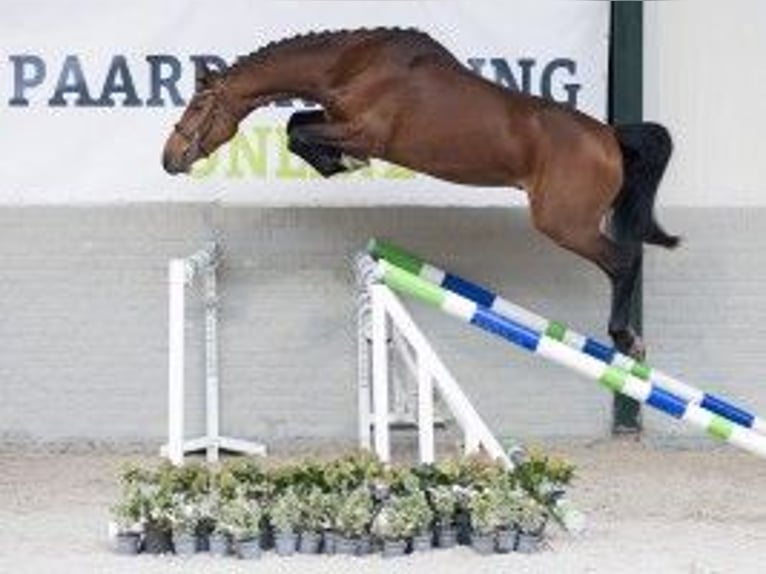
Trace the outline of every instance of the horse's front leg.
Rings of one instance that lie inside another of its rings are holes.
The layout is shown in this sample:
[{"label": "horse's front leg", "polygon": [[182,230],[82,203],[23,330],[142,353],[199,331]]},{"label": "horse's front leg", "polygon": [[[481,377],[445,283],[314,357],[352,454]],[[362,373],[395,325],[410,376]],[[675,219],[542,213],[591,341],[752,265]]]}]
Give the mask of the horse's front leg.
[{"label": "horse's front leg", "polygon": [[314,112],[297,112],[292,115],[287,125],[288,141],[288,149],[306,161],[323,176],[329,177],[338,173],[352,171],[369,165],[369,160],[357,141],[358,135],[348,124],[330,122],[323,111]]}]

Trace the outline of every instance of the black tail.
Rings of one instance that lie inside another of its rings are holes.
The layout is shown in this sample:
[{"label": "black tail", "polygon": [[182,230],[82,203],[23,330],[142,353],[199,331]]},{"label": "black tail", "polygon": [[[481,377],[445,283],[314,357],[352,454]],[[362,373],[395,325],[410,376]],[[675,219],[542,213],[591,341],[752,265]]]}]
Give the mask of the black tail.
[{"label": "black tail", "polygon": [[624,177],[623,186],[614,204],[614,214],[616,219],[622,223],[621,233],[627,240],[638,241],[674,249],[680,242],[680,238],[666,233],[654,218],[654,206],[657,190],[672,152],[672,140],[666,128],[657,123],[641,123],[614,127],[622,151]]}]

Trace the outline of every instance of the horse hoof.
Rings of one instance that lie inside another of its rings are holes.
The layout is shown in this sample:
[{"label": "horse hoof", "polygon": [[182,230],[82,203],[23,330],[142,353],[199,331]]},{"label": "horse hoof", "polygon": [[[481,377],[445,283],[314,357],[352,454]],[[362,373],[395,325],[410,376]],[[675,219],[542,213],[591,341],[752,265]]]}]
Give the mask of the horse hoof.
[{"label": "horse hoof", "polygon": [[618,351],[625,354],[638,361],[643,361],[646,356],[646,348],[643,340],[630,329],[616,331],[610,334]]}]

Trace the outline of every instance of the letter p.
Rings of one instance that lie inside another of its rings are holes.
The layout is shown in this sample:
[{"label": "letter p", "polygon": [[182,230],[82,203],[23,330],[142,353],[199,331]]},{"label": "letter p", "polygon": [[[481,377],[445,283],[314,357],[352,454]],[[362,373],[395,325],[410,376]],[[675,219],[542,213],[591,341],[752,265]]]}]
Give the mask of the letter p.
[{"label": "letter p", "polygon": [[13,97],[9,101],[9,106],[29,106],[30,102],[26,97],[26,91],[39,85],[44,81],[46,73],[46,68],[44,60],[36,55],[23,54],[21,55],[10,55],[9,59],[13,65],[14,73],[14,82]]}]

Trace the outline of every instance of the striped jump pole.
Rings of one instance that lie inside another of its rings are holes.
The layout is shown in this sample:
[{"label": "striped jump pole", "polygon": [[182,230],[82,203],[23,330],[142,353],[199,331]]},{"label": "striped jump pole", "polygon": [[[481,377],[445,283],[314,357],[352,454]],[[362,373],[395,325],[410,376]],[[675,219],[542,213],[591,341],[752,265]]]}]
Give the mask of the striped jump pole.
[{"label": "striped jump pole", "polygon": [[367,250],[373,257],[386,259],[397,266],[431,283],[440,286],[496,313],[561,342],[594,358],[626,372],[638,378],[652,383],[682,398],[737,424],[766,435],[766,420],[721,398],[705,392],[619,352],[612,346],[578,333],[559,322],[549,320],[505,299],[482,286],[445,271],[426,262],[417,256],[388,242],[371,238]]},{"label": "striped jump pole", "polygon": [[542,357],[567,367],[587,377],[597,381],[614,392],[618,392],[699,428],[716,438],[744,449],[758,456],[766,458],[766,437],[726,419],[672,393],[569,346],[553,338],[502,315],[491,309],[427,281],[383,259],[379,259],[377,265],[378,278],[390,288],[438,308],[447,313]]}]

